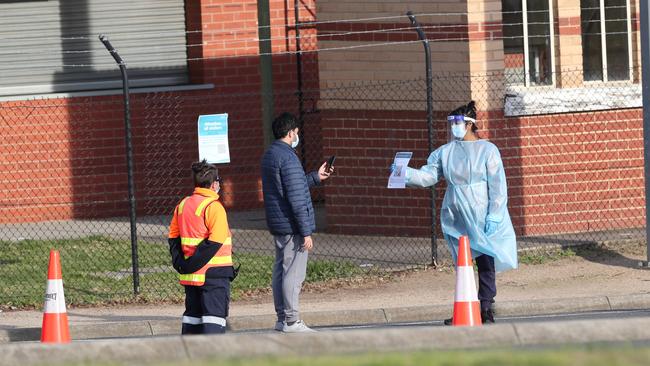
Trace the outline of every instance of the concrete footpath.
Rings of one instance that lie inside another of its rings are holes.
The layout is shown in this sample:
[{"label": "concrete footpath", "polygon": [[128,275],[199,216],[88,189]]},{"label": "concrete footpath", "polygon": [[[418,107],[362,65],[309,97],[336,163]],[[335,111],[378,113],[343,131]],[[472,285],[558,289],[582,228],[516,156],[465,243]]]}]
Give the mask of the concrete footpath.
[{"label": "concrete footpath", "polygon": [[[67,362],[108,361],[151,363],[217,357],[241,357],[261,355],[309,355],[326,353],[335,349],[337,353],[351,352],[430,349],[484,348],[593,342],[650,341],[650,317],[602,320],[597,322],[584,320],[556,322],[498,324],[475,328],[437,327],[393,328],[357,330],[325,331],[313,334],[291,335],[273,332],[261,333],[231,333],[219,338],[220,347],[214,347],[215,336],[179,337],[180,319],[152,319],[146,316],[134,317],[119,321],[89,322],[71,322],[70,327],[73,340],[88,340],[70,345],[48,345],[32,342],[40,339],[40,327],[9,327],[12,311],[0,314],[0,343],[0,365],[13,365],[62,364]],[[631,309],[650,309],[650,294],[583,297],[526,301],[498,302],[495,307],[497,317],[592,311],[607,311]],[[302,317],[309,325],[316,326],[379,324],[440,320],[450,316],[450,307],[446,305],[305,312]],[[235,315],[229,318],[230,331],[271,329],[276,319],[272,314]],[[119,337],[142,337],[125,339]]]}]

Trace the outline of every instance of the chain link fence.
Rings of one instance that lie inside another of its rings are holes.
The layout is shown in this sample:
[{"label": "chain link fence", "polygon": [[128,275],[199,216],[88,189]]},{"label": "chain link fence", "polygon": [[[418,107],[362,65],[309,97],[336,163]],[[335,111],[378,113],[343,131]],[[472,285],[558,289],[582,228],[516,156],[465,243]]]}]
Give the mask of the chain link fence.
[{"label": "chain link fence", "polygon": [[[396,151],[413,151],[412,168],[426,163],[430,138],[436,148],[447,141],[446,114],[475,98],[479,106],[479,135],[494,142],[500,149],[508,179],[509,208],[518,238],[519,253],[540,253],[569,246],[645,242],[645,211],[641,91],[637,78],[622,83],[585,82],[582,70],[563,70],[556,73],[557,86],[525,87],[521,68],[507,66],[505,72],[479,73],[433,73],[433,116],[432,135],[427,128],[426,78],[386,77],[363,81],[326,81],[319,72],[319,52],[283,56],[282,67],[296,67],[296,80],[275,80],[273,95],[222,89],[131,94],[134,179],[137,220],[136,228],[130,227],[125,145],[124,106],[121,96],[101,96],[0,102],[0,131],[6,140],[1,160],[0,271],[0,306],[41,306],[49,250],[55,248],[61,251],[66,300],[73,304],[144,301],[181,301],[183,292],[169,263],[166,237],[172,210],[181,199],[193,191],[189,165],[197,159],[197,116],[228,112],[231,163],[218,165],[223,181],[222,198],[233,234],[235,261],[243,267],[233,286],[235,294],[270,286],[274,249],[266,227],[262,197],[259,162],[265,147],[260,105],[271,99],[275,115],[288,110],[304,122],[297,152],[307,171],[316,170],[330,155],[337,155],[334,176],[312,192],[317,222],[314,251],[310,255],[308,281],[427,266],[435,259],[442,265],[450,265],[449,254],[440,231],[439,215],[445,182],[435,187],[435,210],[431,209],[431,192],[425,189],[387,190],[388,169]],[[301,48],[314,51],[316,44],[303,39]],[[132,246],[137,244],[137,267],[132,261]],[[137,232],[137,243],[130,242],[132,228]]]}]

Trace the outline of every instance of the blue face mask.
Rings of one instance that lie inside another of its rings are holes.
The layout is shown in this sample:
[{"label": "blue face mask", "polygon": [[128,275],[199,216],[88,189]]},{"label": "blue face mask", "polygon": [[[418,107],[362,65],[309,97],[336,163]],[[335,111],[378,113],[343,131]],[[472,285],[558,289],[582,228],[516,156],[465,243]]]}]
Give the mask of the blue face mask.
[{"label": "blue face mask", "polygon": [[453,135],[456,139],[462,140],[465,136],[467,132],[466,126],[463,124],[454,124],[451,126],[451,130]]},{"label": "blue face mask", "polygon": [[294,140],[292,140],[291,147],[295,149],[298,145],[300,140],[299,141],[299,137],[296,133],[296,139]]}]

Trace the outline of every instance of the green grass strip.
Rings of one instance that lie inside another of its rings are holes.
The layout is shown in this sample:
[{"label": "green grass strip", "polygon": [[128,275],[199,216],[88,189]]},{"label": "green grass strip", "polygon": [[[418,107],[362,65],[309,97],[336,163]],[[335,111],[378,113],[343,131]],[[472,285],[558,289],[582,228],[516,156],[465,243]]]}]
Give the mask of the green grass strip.
[{"label": "green grass strip", "polygon": [[[534,350],[526,349],[468,350],[459,351],[431,350],[416,352],[397,352],[385,353],[379,352],[345,355],[336,355],[336,350],[330,350],[333,355],[296,357],[288,355],[284,357],[222,358],[195,359],[190,361],[163,363],[152,361],[152,364],[163,366],[205,366],[226,364],[230,366],[329,366],[333,365],[340,366],[486,366],[490,365],[501,366],[544,366],[548,365],[563,366],[646,366],[650,357],[650,346],[636,347],[632,345],[606,345],[595,344],[587,345],[566,346],[558,348],[547,348]],[[94,363],[70,363],[69,366],[93,365],[112,366],[122,366],[130,363],[92,362]]]},{"label": "green grass strip", "polygon": [[[65,299],[68,305],[134,302],[182,301],[184,294],[183,288],[178,282],[176,272],[171,268],[167,243],[138,242],[138,253],[140,273],[140,296],[133,296],[133,288],[130,241],[102,236],[92,236],[77,239],[55,240],[25,240],[17,242],[0,242],[0,278],[4,279],[0,290],[0,305],[20,307],[42,307],[47,277],[47,269],[50,249],[60,250]],[[232,298],[237,299],[245,291],[270,287],[274,256],[235,252],[234,261],[243,265],[239,275],[232,285]],[[306,282],[315,282],[360,275],[364,271],[350,262],[309,260]]]}]

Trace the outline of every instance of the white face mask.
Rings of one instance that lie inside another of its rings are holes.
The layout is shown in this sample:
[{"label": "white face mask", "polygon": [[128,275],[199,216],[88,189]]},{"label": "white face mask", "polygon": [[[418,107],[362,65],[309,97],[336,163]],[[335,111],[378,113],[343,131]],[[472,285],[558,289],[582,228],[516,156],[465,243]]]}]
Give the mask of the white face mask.
[{"label": "white face mask", "polygon": [[214,184],[214,190],[217,194],[218,193],[220,192],[221,184],[220,182],[216,181]]},{"label": "white face mask", "polygon": [[296,148],[298,146],[300,139],[299,141],[299,137],[297,133],[295,135],[296,139],[294,140],[292,140],[291,145],[292,148]]},{"label": "white face mask", "polygon": [[467,129],[465,125],[457,125],[455,124],[451,126],[451,130],[454,137],[459,140],[462,140],[465,136],[467,132]]}]

